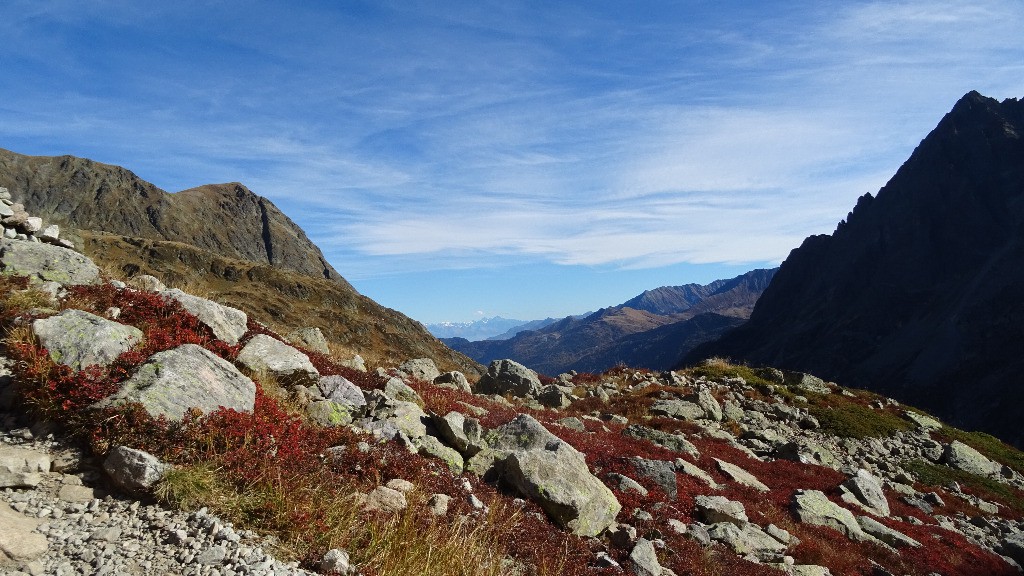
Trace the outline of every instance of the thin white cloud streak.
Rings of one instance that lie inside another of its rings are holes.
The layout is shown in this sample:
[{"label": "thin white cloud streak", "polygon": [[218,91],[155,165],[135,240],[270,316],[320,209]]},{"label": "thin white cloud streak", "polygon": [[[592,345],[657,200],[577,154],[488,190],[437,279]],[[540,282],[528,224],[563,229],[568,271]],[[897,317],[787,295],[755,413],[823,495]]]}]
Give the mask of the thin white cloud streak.
[{"label": "thin white cloud streak", "polygon": [[[325,248],[331,261],[349,276],[371,277],[408,264],[428,268],[498,265],[506,258],[540,259],[567,265],[653,267],[682,262],[778,262],[809,233],[829,232],[861,193],[876,191],[956,97],[975,87],[996,96],[1022,95],[1019,2],[836,3],[798,23],[786,12],[756,29],[665,32],[672,24],[647,23],[641,32],[661,50],[580,64],[548,40],[566,20],[574,23],[571,35],[594,38],[616,34],[617,22],[575,8],[537,23],[518,10],[436,13],[424,6],[393,5],[433,24],[428,29],[402,27],[393,38],[375,38],[376,30],[339,34],[309,26],[321,15],[307,10],[269,21],[245,17],[232,26],[251,29],[249,36],[223,31],[228,47],[266,54],[268,77],[225,76],[226,65],[168,77],[156,70],[123,80],[145,83],[148,93],[188,95],[140,104],[116,96],[94,97],[68,89],[48,114],[15,94],[5,106],[38,113],[2,129],[21,138],[104,135],[114,157],[132,147],[149,156],[143,167],[128,166],[146,177],[148,168],[178,189],[214,180],[240,180],[275,201]],[[366,44],[377,46],[357,63],[342,56]],[[707,43],[700,68],[685,49]],[[633,56],[659,57],[654,69],[630,62]],[[285,42],[266,42],[268,29],[278,24]],[[593,81],[594,89],[579,88],[562,75]],[[344,14],[323,17],[333,26]],[[306,115],[289,114],[299,103]],[[432,38],[443,28],[444,42]]]}]

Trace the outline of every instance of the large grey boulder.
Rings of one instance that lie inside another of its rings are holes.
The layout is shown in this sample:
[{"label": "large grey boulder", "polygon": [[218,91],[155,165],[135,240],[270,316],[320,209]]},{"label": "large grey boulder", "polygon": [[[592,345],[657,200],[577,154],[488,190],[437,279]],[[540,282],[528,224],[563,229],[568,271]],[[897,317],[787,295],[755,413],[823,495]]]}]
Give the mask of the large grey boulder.
[{"label": "large grey boulder", "polygon": [[144,451],[124,446],[117,446],[110,451],[103,464],[104,469],[115,484],[124,489],[132,491],[147,490],[159,481],[170,467],[151,454]]},{"label": "large grey boulder", "polygon": [[320,375],[307,356],[297,349],[291,346],[264,334],[258,334],[250,339],[238,354],[236,361],[253,372],[268,374],[282,382],[290,383],[314,381],[319,381]]},{"label": "large grey boulder", "polygon": [[441,387],[446,387],[467,392],[473,392],[466,376],[462,372],[456,371],[451,371],[440,374],[433,381],[434,384]]},{"label": "large grey boulder", "polygon": [[708,529],[708,533],[711,540],[719,542],[733,550],[737,555],[753,555],[763,561],[776,561],[780,560],[788,546],[768,534],[755,524],[749,523],[742,527],[730,522],[722,522],[711,525]]},{"label": "large grey boulder", "polygon": [[91,365],[107,366],[119,356],[141,341],[143,337],[142,331],[134,327],[114,322],[84,311],[71,309],[51,317],[34,321],[32,325],[32,332],[42,346],[47,349],[52,360],[70,367],[76,371]]},{"label": "large grey boulder", "polygon": [[973,448],[959,441],[955,440],[944,447],[942,462],[952,468],[981,476],[992,476],[999,473],[1001,466],[989,459]]},{"label": "large grey boulder", "polygon": [[637,576],[661,576],[664,570],[659,562],[653,542],[644,538],[639,538],[637,542],[630,554],[629,559],[634,571]]},{"label": "large grey boulder", "polygon": [[739,484],[757,489],[764,492],[769,491],[769,487],[762,483],[752,474],[738,466],[722,460],[714,458],[719,470],[733,481]]},{"label": "large grey boulder", "polygon": [[712,420],[719,421],[723,420],[723,410],[720,404],[707,388],[702,387],[698,392],[695,399],[698,406],[700,406],[704,412],[706,417]]},{"label": "large grey boulder", "polygon": [[792,502],[792,508],[799,521],[814,525],[821,525],[837,530],[853,540],[864,541],[872,539],[862,529],[853,513],[829,500],[823,492],[815,490],[800,490],[795,493]]},{"label": "large grey boulder", "polygon": [[155,354],[146,361],[133,376],[124,382],[120,391],[95,405],[99,407],[135,402],[140,403],[151,416],[164,416],[173,421],[181,420],[188,409],[194,407],[208,413],[222,407],[248,412],[254,408],[256,385],[232,364],[196,344],[185,344],[176,348]]},{"label": "large grey boulder", "polygon": [[655,483],[665,494],[671,500],[677,499],[677,481],[675,467],[673,462],[635,457],[631,459],[631,464],[638,475]]},{"label": "large grey boulder", "polygon": [[186,311],[196,316],[199,321],[210,328],[216,338],[232,346],[238,343],[240,339],[247,331],[247,315],[240,310],[217,303],[207,299],[188,294],[178,289],[171,289],[160,292],[163,296],[178,301]]},{"label": "large grey boulder", "polygon": [[475,392],[481,394],[510,394],[520,397],[539,394],[541,387],[541,383],[536,372],[512,360],[504,359],[491,362],[485,375],[480,378],[475,387]]},{"label": "large grey boulder", "polygon": [[587,466],[567,444],[561,442],[549,449],[514,452],[509,456],[505,466],[505,479],[521,493],[539,504],[556,523],[578,535],[587,537],[596,536],[613,523],[621,507],[614,495],[601,481],[591,474]]},{"label": "large grey boulder", "polygon": [[94,284],[98,282],[100,277],[99,269],[91,259],[73,250],[48,244],[3,238],[0,242],[0,272],[11,275],[21,275],[35,277],[44,281],[52,281],[67,285]]},{"label": "large grey boulder", "polygon": [[856,475],[844,482],[841,487],[845,490],[842,500],[857,504],[880,516],[888,516],[890,512],[889,504],[884,494],[880,480],[864,469],[859,469]]},{"label": "large grey boulder", "polygon": [[687,400],[673,399],[657,400],[652,404],[649,410],[652,415],[672,418],[690,421],[705,418],[706,414],[705,410],[698,404]]},{"label": "large grey boulder", "polygon": [[621,507],[611,490],[590,472],[583,455],[571,446],[552,434],[531,416],[520,414],[509,423],[488,434],[487,438],[496,462],[501,462],[505,480],[525,496],[538,503],[556,523],[580,536],[596,536],[613,523]]},{"label": "large grey boulder", "polygon": [[409,359],[397,368],[410,377],[419,380],[426,382],[431,382],[441,374],[433,360],[427,358]]},{"label": "large grey boulder", "polygon": [[385,395],[381,390],[372,390],[365,394],[367,402],[366,410],[368,417],[355,422],[358,426],[384,439],[392,439],[400,433],[410,440],[414,440],[427,436],[427,429],[426,425],[429,420],[427,415],[417,403],[397,400]]}]

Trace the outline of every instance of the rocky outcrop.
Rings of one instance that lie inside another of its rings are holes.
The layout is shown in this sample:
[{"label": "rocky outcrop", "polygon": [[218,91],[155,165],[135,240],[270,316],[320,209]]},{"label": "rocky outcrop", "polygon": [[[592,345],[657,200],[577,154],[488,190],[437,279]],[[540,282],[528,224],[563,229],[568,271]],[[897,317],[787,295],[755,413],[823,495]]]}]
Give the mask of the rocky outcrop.
[{"label": "rocky outcrop", "polygon": [[926,409],[961,428],[982,430],[1024,446],[1018,408],[1024,400],[1024,387],[1012,385],[1024,370],[1018,342],[1024,341],[1024,269],[1020,266],[1024,243],[1024,101],[1009,99],[1000,102],[973,92],[962,97],[877,195],[865,194],[831,236],[812,236],[790,254],[753,311],[749,322],[714,344],[695,351],[688,361],[720,355],[753,363],[807,371],[848,386],[867,388]]},{"label": "rocky outcrop", "polygon": [[132,491],[140,491],[150,488],[159,481],[170,467],[160,461],[154,456],[144,451],[135,449],[125,446],[117,446],[112,449],[103,463],[103,468],[115,484],[124,489]]}]

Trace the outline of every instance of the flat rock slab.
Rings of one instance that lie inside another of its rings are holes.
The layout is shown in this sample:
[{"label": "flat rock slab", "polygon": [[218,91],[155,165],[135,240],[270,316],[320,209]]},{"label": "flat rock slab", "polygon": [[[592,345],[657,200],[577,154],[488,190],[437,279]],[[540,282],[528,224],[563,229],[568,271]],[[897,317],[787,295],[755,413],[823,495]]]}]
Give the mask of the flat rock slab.
[{"label": "flat rock slab", "polygon": [[7,503],[0,502],[0,560],[8,559],[20,562],[27,562],[39,557],[46,552],[48,545],[46,537],[34,531],[43,520],[30,518],[13,510]]},{"label": "flat rock slab", "polygon": [[754,488],[760,491],[769,491],[769,487],[762,483],[753,475],[740,467],[722,460],[713,458],[721,472],[727,476],[733,481],[742,485]]},{"label": "flat rock slab", "polygon": [[255,384],[230,363],[196,344],[185,344],[176,348],[155,354],[148,359],[133,376],[124,382],[120,391],[95,405],[99,407],[135,402],[140,403],[152,417],[163,416],[173,421],[180,421],[189,408],[198,408],[207,414],[223,407],[245,412],[252,412],[255,401]]},{"label": "flat rock slab", "polygon": [[178,289],[169,289],[159,294],[179,302],[185,310],[196,316],[199,321],[210,328],[215,337],[234,347],[247,331],[247,315],[243,311],[214,302],[210,300],[188,294]]},{"label": "flat rock slab", "polygon": [[943,463],[950,467],[973,474],[981,476],[991,476],[997,474],[1002,466],[992,461],[973,448],[959,441],[955,440],[949,444],[945,446],[942,458]]},{"label": "flat rock slab", "polygon": [[32,325],[32,332],[43,347],[47,349],[53,361],[66,365],[75,370],[80,370],[90,365],[108,366],[120,355],[143,340],[143,332],[134,327],[115,322],[81,310],[67,310],[54,316],[34,321]]},{"label": "flat rock slab", "polygon": [[0,242],[0,270],[5,274],[35,277],[45,281],[53,281],[65,285],[96,284],[100,278],[99,269],[91,259],[73,250],[49,244],[2,238]]}]

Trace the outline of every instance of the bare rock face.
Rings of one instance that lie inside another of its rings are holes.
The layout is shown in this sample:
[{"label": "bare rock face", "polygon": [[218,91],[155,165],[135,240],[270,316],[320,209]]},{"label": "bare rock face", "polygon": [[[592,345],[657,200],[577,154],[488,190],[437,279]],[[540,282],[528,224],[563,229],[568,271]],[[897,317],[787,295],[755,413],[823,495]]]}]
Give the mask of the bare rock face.
[{"label": "bare rock face", "polygon": [[70,367],[76,371],[91,365],[107,366],[121,354],[127,351],[142,340],[144,334],[139,329],[112,321],[81,310],[67,310],[57,315],[34,321],[31,330],[42,346],[48,350],[52,360]]},{"label": "bare rock face", "polygon": [[100,275],[98,267],[87,257],[73,250],[48,244],[1,238],[0,243],[0,272],[35,277],[43,281],[51,281],[69,285],[98,283]]},{"label": "bare rock face", "polygon": [[1019,408],[1024,399],[1024,387],[1012,385],[1024,370],[1024,355],[1020,354],[1024,322],[1024,236],[1019,233],[1024,220],[1024,100],[1008,99],[1000,102],[973,92],[962,97],[877,195],[865,194],[833,234],[812,236],[790,254],[755,307],[748,322],[714,344],[696,350],[687,360],[719,356],[813,373],[846,386],[867,388],[922,408],[961,428],[986,431],[1019,446],[1024,445]]},{"label": "bare rock face", "polygon": [[152,417],[164,416],[173,421],[180,421],[188,409],[195,407],[206,413],[213,412],[221,406],[247,412],[252,411],[255,403],[255,384],[230,363],[197,345],[185,344],[176,348],[155,354],[146,361],[133,376],[124,382],[121,391],[95,405],[100,407],[131,402],[139,402]]}]

